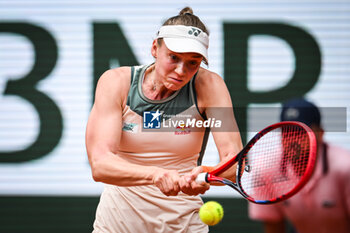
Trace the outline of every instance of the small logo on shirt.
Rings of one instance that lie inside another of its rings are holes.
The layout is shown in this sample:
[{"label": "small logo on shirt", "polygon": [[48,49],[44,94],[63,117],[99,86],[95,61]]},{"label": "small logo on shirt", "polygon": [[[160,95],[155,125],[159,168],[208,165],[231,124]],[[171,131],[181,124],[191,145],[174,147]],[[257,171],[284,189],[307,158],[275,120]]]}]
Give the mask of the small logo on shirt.
[{"label": "small logo on shirt", "polygon": [[133,132],[137,131],[138,125],[134,123],[129,123],[123,122],[123,126],[122,130],[124,131]]},{"label": "small logo on shirt", "polygon": [[191,128],[188,126],[187,126],[184,123],[180,124],[180,125],[176,127],[175,131],[175,135],[186,135],[191,133]]},{"label": "small logo on shirt", "polygon": [[145,111],[143,114],[143,128],[146,129],[160,129],[161,127],[161,117],[162,113],[158,110],[156,111]]}]

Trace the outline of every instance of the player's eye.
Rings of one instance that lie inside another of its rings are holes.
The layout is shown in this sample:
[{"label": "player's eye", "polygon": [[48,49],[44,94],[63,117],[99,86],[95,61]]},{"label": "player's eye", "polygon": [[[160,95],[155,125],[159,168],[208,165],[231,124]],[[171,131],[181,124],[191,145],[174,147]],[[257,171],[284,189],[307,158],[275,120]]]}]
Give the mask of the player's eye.
[{"label": "player's eye", "polygon": [[178,57],[176,55],[172,54],[170,54],[170,59],[174,61],[177,61],[178,59]]},{"label": "player's eye", "polygon": [[191,61],[188,63],[192,66],[196,66],[200,63],[197,61]]}]

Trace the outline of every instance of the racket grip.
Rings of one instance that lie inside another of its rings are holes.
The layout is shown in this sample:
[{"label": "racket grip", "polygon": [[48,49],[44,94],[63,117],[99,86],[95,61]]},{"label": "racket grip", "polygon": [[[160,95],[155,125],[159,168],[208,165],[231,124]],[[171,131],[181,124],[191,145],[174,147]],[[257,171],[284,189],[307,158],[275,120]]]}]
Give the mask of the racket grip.
[{"label": "racket grip", "polygon": [[207,177],[208,173],[200,173],[197,177],[195,181],[200,184],[207,183],[208,183],[207,181]]}]

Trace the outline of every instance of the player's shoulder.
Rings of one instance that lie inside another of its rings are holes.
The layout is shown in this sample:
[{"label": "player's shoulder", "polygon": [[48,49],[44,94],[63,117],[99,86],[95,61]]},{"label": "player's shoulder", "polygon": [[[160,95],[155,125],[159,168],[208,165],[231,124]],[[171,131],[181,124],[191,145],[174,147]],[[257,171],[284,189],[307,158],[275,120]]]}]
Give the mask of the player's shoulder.
[{"label": "player's shoulder", "polygon": [[199,70],[195,81],[196,89],[203,89],[206,91],[208,91],[218,89],[225,87],[225,85],[224,81],[222,77],[216,73],[209,70],[201,67]]},{"label": "player's shoulder", "polygon": [[104,82],[121,82],[130,81],[131,75],[131,67],[120,67],[118,68],[110,69],[105,71],[101,76],[99,80],[99,81]]},{"label": "player's shoulder", "polygon": [[98,81],[98,88],[107,89],[118,89],[122,90],[126,88],[130,85],[131,75],[131,67],[120,67],[118,68],[110,69],[105,71],[100,77]]},{"label": "player's shoulder", "polygon": [[344,148],[337,145],[331,144],[327,143],[328,151],[330,154],[330,156],[337,157],[339,161],[343,160],[344,161],[349,161],[350,163],[350,150]]},{"label": "player's shoulder", "polygon": [[130,87],[131,75],[131,67],[118,67],[120,68],[110,69],[104,72],[99,79],[97,84],[96,91],[96,98],[97,100],[102,98],[103,99],[108,98],[111,100],[120,99],[121,97],[121,102],[125,102],[126,97],[128,93]]},{"label": "player's shoulder", "polygon": [[337,172],[343,172],[350,173],[350,151],[344,148],[340,147],[336,145],[328,144],[328,160],[332,170],[336,171]]},{"label": "player's shoulder", "polygon": [[223,80],[221,76],[214,72],[209,70],[202,67],[200,67],[199,71],[198,69],[197,79],[203,82],[216,82],[220,81],[221,82]]}]

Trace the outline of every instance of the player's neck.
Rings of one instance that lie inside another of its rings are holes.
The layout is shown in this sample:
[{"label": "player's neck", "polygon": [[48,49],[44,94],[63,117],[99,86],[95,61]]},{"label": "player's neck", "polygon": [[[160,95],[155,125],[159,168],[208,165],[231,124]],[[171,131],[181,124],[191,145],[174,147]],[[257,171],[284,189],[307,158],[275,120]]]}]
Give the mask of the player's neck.
[{"label": "player's neck", "polygon": [[152,100],[159,100],[164,99],[170,96],[174,93],[174,91],[166,88],[162,82],[158,79],[157,78],[154,66],[151,66],[150,68],[146,70],[144,80],[142,86],[142,90],[144,95],[148,98]]}]

